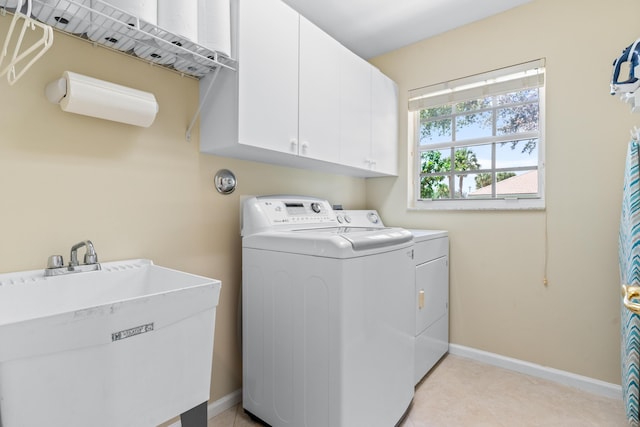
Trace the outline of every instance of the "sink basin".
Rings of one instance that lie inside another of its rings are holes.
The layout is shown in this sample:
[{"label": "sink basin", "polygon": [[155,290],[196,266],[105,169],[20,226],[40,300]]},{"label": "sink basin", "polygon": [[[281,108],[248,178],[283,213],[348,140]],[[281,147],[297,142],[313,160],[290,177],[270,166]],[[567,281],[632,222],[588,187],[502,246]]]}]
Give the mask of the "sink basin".
[{"label": "sink basin", "polygon": [[0,274],[0,427],[73,426],[84,427],[155,426],[209,400],[215,316],[221,285],[219,281],[154,265],[149,259],[103,263],[100,271],[45,277],[43,270]]}]

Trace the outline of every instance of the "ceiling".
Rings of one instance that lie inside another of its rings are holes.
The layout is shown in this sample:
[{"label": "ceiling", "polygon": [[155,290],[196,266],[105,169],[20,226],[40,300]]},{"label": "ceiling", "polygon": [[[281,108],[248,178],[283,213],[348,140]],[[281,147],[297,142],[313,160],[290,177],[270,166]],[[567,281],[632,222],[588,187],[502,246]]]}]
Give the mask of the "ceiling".
[{"label": "ceiling", "polygon": [[355,0],[282,0],[358,55],[367,59],[396,49],[521,5],[533,0]]}]

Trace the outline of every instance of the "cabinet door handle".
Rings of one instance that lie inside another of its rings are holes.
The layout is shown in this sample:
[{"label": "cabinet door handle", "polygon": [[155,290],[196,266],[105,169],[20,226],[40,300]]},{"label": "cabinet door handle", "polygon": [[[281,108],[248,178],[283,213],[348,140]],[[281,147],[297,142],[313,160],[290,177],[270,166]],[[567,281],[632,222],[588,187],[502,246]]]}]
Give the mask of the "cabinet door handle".
[{"label": "cabinet door handle", "polygon": [[424,308],[425,304],[425,292],[422,288],[419,292],[418,297],[418,308],[420,309]]},{"label": "cabinet door handle", "polygon": [[307,155],[308,153],[309,144],[307,141],[303,141],[301,144],[301,151],[300,149],[302,155]]},{"label": "cabinet door handle", "polygon": [[290,141],[290,148],[291,152],[297,154],[298,150],[298,143],[297,139],[292,138]]}]

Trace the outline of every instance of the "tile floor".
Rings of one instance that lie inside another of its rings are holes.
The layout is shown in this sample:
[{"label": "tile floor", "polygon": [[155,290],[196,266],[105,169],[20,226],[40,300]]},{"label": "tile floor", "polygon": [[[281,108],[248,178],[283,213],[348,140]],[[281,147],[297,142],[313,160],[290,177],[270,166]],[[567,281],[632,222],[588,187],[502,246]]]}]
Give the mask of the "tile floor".
[{"label": "tile floor", "polygon": [[[622,400],[605,398],[538,378],[498,368],[461,357],[449,355],[442,360],[416,388],[413,405],[401,427],[627,427]],[[208,427],[249,427],[258,426],[244,413],[240,404],[209,420]]]}]

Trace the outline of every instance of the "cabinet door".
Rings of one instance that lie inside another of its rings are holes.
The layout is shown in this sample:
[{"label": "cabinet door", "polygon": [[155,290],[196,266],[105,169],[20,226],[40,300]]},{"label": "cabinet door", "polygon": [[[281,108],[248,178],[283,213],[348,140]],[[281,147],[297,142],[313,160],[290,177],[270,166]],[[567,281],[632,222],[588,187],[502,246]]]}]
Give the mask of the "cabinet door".
[{"label": "cabinet door", "polygon": [[398,91],[397,86],[394,81],[389,78],[377,69],[373,67],[372,74],[372,122],[371,169],[377,171],[392,174],[397,174],[398,130]]},{"label": "cabinet door", "polygon": [[341,151],[341,163],[347,165],[365,169],[369,169],[370,162],[371,130],[371,71],[373,67],[363,59],[344,48],[341,56],[340,85],[340,129]]},{"label": "cabinet door", "polygon": [[239,33],[238,60],[239,96],[238,100],[239,120],[239,143],[282,152],[297,152],[298,118],[298,40],[299,14],[279,0],[241,0],[239,4]]},{"label": "cabinet door", "polygon": [[339,90],[340,82],[340,56],[343,48],[338,42],[305,18],[300,17],[300,64],[299,87],[299,155],[316,159],[333,162],[340,162],[340,94]]}]

